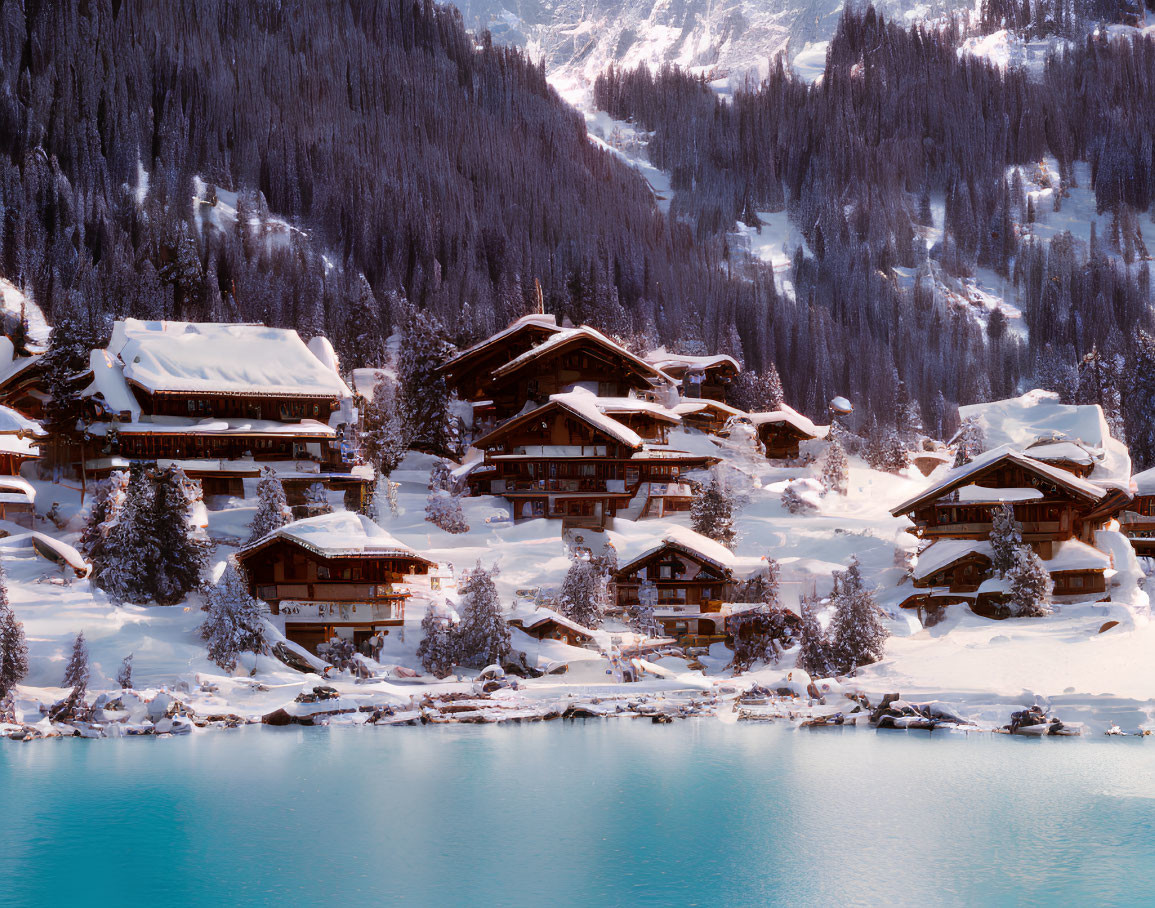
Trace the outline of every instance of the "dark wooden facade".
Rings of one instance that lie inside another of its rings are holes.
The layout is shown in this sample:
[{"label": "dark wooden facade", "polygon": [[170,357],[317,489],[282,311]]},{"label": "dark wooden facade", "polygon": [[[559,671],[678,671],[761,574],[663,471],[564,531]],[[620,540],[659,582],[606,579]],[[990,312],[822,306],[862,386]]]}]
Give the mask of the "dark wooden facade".
[{"label": "dark wooden facade", "polygon": [[341,628],[352,628],[354,643],[360,645],[379,628],[403,625],[405,604],[410,594],[398,588],[408,575],[427,574],[433,563],[416,555],[378,554],[322,554],[285,537],[274,537],[266,542],[242,550],[237,556],[247,575],[251,594],[268,603],[273,615],[284,615],[286,637],[314,652],[318,644],[326,642]]},{"label": "dark wooden facade", "polygon": [[1141,557],[1155,557],[1155,494],[1140,494],[1135,495],[1127,509],[1120,518],[1122,532],[1127,536],[1137,555]]},{"label": "dark wooden facade", "polygon": [[472,347],[457,355],[442,365],[440,371],[444,375],[449,389],[456,392],[461,400],[474,401],[483,400],[493,371],[562,330],[551,316],[531,315],[518,320],[498,335]]},{"label": "dark wooden facade", "polygon": [[[485,463],[469,476],[472,495],[499,495],[511,502],[514,519],[561,518],[567,526],[602,527],[630,505],[645,483],[664,485],[676,482],[682,473],[709,465],[710,458],[662,449],[656,450],[627,440],[586,419],[582,413],[554,401],[509,422],[474,443],[485,453]],[[665,422],[640,415],[633,422],[658,442],[665,440]],[[689,506],[689,497],[677,499],[670,510]]]}]

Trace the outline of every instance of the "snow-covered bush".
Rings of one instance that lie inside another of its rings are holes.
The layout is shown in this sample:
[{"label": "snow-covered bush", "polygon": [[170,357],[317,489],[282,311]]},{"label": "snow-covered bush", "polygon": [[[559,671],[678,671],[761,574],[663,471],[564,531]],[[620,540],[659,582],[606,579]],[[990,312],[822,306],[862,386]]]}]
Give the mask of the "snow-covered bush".
[{"label": "snow-covered bush", "polygon": [[782,608],[765,606],[756,610],[739,614],[730,619],[729,628],[733,644],[732,668],[736,674],[746,671],[758,663],[777,664],[782,653],[795,643],[797,618],[792,613]]},{"label": "snow-covered bush", "polygon": [[594,559],[579,554],[572,562],[566,574],[557,598],[557,610],[567,618],[587,628],[596,628],[601,625],[605,611],[608,606],[608,577]]},{"label": "snow-covered bush", "polygon": [[799,650],[795,664],[814,678],[829,677],[835,673],[836,667],[831,645],[817,617],[819,602],[816,596],[803,598],[801,602],[801,625],[799,635]]},{"label": "snow-covered bush", "polygon": [[849,479],[849,465],[846,452],[841,442],[833,438],[828,445],[823,464],[821,479],[822,486],[826,493],[833,492],[843,495],[847,494]]},{"label": "snow-covered bush", "polygon": [[737,538],[733,520],[733,499],[719,481],[716,475],[712,475],[709,483],[696,489],[690,510],[691,524],[695,532],[713,539],[729,548],[733,547]]},{"label": "snow-covered bush", "polygon": [[264,467],[257,485],[258,507],[251,524],[251,530],[247,543],[251,544],[291,521],[291,513],[282,482],[271,468]]},{"label": "snow-covered bush", "polygon": [[116,680],[121,689],[131,689],[133,685],[132,679],[133,653],[125,657],[118,672]]},{"label": "snow-covered bush", "polygon": [[447,677],[459,660],[458,647],[458,636],[450,616],[442,613],[435,606],[430,606],[422,620],[421,625],[424,636],[417,649],[417,655],[425,671],[439,678]]},{"label": "snow-covered bush", "polygon": [[781,500],[783,507],[791,514],[797,514],[806,512],[816,510],[816,505],[801,494],[796,483],[789,483],[782,493]]},{"label": "snow-covered bush", "polygon": [[1009,604],[1015,617],[1043,617],[1051,613],[1049,605],[1053,589],[1052,579],[1043,562],[1030,546],[1022,545],[1015,550],[1013,564],[1005,576],[1009,584]]},{"label": "snow-covered bush", "polygon": [[461,502],[459,497],[446,491],[432,490],[428,496],[426,506],[426,520],[448,533],[455,534],[467,533],[470,528],[463,511]]},{"label": "snow-covered bush", "polygon": [[496,587],[492,578],[492,572],[482,568],[479,561],[477,566],[466,574],[459,590],[462,596],[460,613],[461,621],[457,628],[459,638],[458,657],[460,664],[481,668],[494,663],[501,664],[511,652],[510,631],[502,611]]},{"label": "snow-covered bush", "polygon": [[985,447],[985,435],[981,426],[973,418],[969,418],[963,422],[957,435],[956,448],[955,467],[961,466],[969,462],[975,457],[982,453]]},{"label": "snow-covered bush", "polygon": [[841,671],[853,673],[858,667],[878,662],[882,658],[889,633],[881,623],[879,610],[871,593],[865,589],[858,562],[854,559],[845,572],[834,572],[834,589],[831,600],[835,610],[830,630],[831,643],[835,659]]},{"label": "snow-covered bush", "polygon": [[993,552],[992,567],[997,576],[1004,577],[1014,565],[1017,551],[1022,545],[1021,525],[1016,521],[1012,504],[1003,502],[995,506],[992,511],[992,526],[989,537]]},{"label": "snow-covered bush", "polygon": [[263,653],[267,648],[261,604],[250,593],[242,571],[231,559],[219,582],[207,591],[207,614],[200,632],[212,661],[226,671],[235,669],[239,655],[244,652]]}]

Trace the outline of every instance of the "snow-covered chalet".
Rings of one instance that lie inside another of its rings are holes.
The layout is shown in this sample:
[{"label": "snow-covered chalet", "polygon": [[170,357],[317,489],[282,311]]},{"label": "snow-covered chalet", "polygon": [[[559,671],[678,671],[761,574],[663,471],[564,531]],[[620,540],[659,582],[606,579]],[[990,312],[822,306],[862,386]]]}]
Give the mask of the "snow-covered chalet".
[{"label": "snow-covered chalet", "polygon": [[324,338],[314,338],[307,346],[295,331],[248,324],[226,324],[127,320],[116,322],[109,347],[91,351],[89,382],[83,393],[86,413],[78,429],[76,457],[85,477],[102,476],[137,459],[179,464],[191,477],[201,480],[205,495],[245,495],[244,481],[256,479],[263,467],[272,468],[284,484],[291,501],[313,483],[352,494],[358,502],[373,479],[371,467],[357,463],[351,445],[343,439],[345,427],[353,421],[352,394],[338,373],[332,348]]},{"label": "snow-covered chalet", "polygon": [[290,640],[312,651],[335,636],[350,639],[358,648],[376,632],[403,625],[405,604],[411,594],[410,584],[415,576],[429,574],[436,563],[422,556],[387,533],[367,517],[349,511],[339,511],[289,523],[239,550],[237,557],[248,578],[251,593],[271,606],[272,618]]}]

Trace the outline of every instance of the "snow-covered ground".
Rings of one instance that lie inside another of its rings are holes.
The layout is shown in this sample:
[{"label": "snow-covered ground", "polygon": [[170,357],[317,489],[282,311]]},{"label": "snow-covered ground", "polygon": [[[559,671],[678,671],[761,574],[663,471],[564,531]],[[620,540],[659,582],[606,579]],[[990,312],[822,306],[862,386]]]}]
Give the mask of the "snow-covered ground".
[{"label": "snow-covered ground", "polygon": [[[199,596],[175,607],[114,605],[101,592],[27,548],[0,546],[12,604],[28,635],[32,667],[17,700],[23,721],[47,727],[38,710],[68,693],[59,686],[75,634],[84,630],[92,656],[92,694],[113,689],[122,658],[133,653],[135,694],[125,699],[134,724],[147,725],[148,702],[163,688],[194,712],[200,718],[233,716],[251,722],[282,708],[293,716],[347,710],[324,721],[362,724],[378,709],[393,714],[380,721],[447,721],[464,711],[481,719],[542,718],[579,707],[586,714],[706,714],[729,722],[743,712],[736,698],[756,681],[771,690],[801,686],[802,698],[783,697],[760,709],[800,720],[854,706],[835,691],[822,702],[806,700],[806,676],[793,670],[794,655],[735,679],[729,667],[729,651],[717,643],[708,654],[670,653],[641,664],[642,681],[623,684],[621,669],[630,663],[613,650],[627,630],[610,622],[594,648],[582,649],[513,632],[513,645],[540,669],[569,668],[489,694],[479,694],[471,671],[441,682],[422,674],[416,651],[425,608],[457,593],[450,579],[440,593],[420,592],[408,604],[405,627],[389,634],[374,680],[300,674],[268,656],[244,656],[238,670],[228,675],[208,660],[198,632],[203,615]],[[916,701],[943,700],[959,714],[989,728],[1006,723],[1012,709],[1039,703],[1096,731],[1117,723],[1132,731],[1155,723],[1155,632],[1130,547],[1115,534],[1105,542],[1117,562],[1111,603],[1063,605],[1050,618],[991,621],[955,605],[941,624],[925,630],[914,616],[895,607],[910,592],[895,554],[912,550],[916,542],[887,510],[930,482],[913,470],[899,476],[878,472],[852,458],[848,495],[820,497],[818,510],[791,516],[780,502],[787,481],[817,475],[817,465],[786,467],[732,451],[724,473],[740,501],[736,554],[780,561],[785,603],[795,607],[800,595],[829,593],[832,573],[857,557],[878,601],[891,614],[886,658],[842,686],[866,694],[874,704],[888,692]],[[559,585],[570,563],[558,520],[511,524],[502,498],[464,499],[469,533],[451,535],[424,521],[430,456],[411,454],[396,472],[398,512],[381,519],[386,531],[456,574],[477,564],[496,568],[499,596],[511,607]],[[616,523],[605,533],[580,531],[581,543],[596,552],[608,540],[626,558],[657,544],[671,524],[689,525],[686,515],[664,520]],[[246,534],[254,505],[235,499],[229,509],[208,512],[208,529],[214,541],[214,573]],[[38,481],[42,511],[56,500],[70,512],[79,507],[79,491]],[[336,687],[340,700],[312,704],[296,700],[322,683]],[[62,533],[43,522],[38,529],[75,543],[81,523],[79,514]],[[467,698],[449,714],[436,711],[448,694]]]}]

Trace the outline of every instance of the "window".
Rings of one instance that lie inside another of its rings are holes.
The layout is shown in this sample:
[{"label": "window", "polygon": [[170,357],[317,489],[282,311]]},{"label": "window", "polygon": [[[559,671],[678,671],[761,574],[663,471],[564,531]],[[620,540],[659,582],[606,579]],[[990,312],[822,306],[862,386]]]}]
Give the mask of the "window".
[{"label": "window", "polygon": [[258,587],[257,592],[258,599],[267,600],[277,599],[277,589],[276,585],[263,585]]},{"label": "window", "polygon": [[1078,590],[1082,590],[1084,587],[1084,577],[1080,575],[1076,575],[1068,578],[1068,584],[1071,589]]},{"label": "window", "polygon": [[317,570],[317,576],[318,580],[330,580],[330,572],[328,566],[324,565],[318,565]]}]

